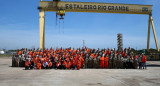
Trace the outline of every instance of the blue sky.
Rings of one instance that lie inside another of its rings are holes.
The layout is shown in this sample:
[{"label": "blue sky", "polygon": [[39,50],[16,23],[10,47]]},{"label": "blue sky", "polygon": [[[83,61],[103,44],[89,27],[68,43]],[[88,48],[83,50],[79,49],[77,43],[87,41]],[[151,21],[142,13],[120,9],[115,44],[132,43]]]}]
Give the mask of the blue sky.
[{"label": "blue sky", "polygon": [[[134,48],[141,49],[146,48],[147,44],[148,17],[148,15],[125,14],[97,13],[77,13],[79,12],[71,13],[67,12],[64,18],[64,25],[62,20],[57,22],[58,25],[56,25],[56,13],[54,12],[46,12],[46,30],[45,37],[46,39],[45,44],[47,48],[54,47],[82,47],[83,41],[84,40],[87,47],[94,48],[117,48],[117,33],[122,33],[123,35],[123,43],[124,47],[129,47],[129,46]],[[7,49],[28,48],[39,47],[39,12],[37,9],[40,0],[1,0],[1,4],[0,6],[1,10],[0,15],[0,49],[4,49],[3,48]],[[61,0],[64,1],[70,1],[93,2],[115,3],[134,4],[140,4],[153,5],[153,16],[157,37],[157,38],[160,45],[160,0]],[[151,29],[151,33],[150,48],[156,48],[154,40],[154,38],[152,30]]]}]

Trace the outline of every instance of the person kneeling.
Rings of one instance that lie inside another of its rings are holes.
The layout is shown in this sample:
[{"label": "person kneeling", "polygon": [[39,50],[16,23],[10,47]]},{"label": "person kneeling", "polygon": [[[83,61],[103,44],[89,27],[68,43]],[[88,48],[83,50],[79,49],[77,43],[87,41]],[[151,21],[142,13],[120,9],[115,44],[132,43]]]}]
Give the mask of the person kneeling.
[{"label": "person kneeling", "polygon": [[34,68],[34,63],[32,59],[30,64],[29,66],[31,70],[32,69]]},{"label": "person kneeling", "polygon": [[29,60],[27,59],[25,62],[25,70],[28,70],[29,68],[30,63],[31,64]]},{"label": "person kneeling", "polygon": [[37,69],[41,70],[41,65],[40,60],[37,64]]},{"label": "person kneeling", "polygon": [[59,60],[56,64],[56,68],[59,69],[61,69],[61,62]]},{"label": "person kneeling", "polygon": [[44,61],[43,63],[43,67],[44,69],[48,69],[48,62]]},{"label": "person kneeling", "polygon": [[51,69],[53,68],[52,63],[53,62],[49,61],[48,68]]}]

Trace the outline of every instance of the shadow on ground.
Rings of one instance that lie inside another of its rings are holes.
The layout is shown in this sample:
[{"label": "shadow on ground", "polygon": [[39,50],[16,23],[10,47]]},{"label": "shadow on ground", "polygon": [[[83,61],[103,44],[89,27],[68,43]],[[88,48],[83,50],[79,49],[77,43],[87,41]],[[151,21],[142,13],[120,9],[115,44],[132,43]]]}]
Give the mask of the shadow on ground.
[{"label": "shadow on ground", "polygon": [[147,67],[160,67],[160,65],[156,64],[148,64]]}]

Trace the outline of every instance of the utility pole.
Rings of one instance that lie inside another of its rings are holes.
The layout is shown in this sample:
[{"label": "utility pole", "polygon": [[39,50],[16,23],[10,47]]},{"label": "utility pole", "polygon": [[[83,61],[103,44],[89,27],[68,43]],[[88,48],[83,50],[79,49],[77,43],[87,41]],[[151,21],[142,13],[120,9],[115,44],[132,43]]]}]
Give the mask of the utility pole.
[{"label": "utility pole", "polygon": [[83,50],[85,47],[85,40],[83,40]]}]

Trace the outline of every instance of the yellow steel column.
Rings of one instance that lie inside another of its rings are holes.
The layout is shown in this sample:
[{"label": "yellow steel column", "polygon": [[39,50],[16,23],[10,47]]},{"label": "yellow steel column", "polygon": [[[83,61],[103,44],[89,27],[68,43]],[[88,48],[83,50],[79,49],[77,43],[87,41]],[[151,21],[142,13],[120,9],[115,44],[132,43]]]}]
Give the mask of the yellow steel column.
[{"label": "yellow steel column", "polygon": [[40,35],[40,49],[44,49],[45,45],[45,11],[44,10],[40,10],[39,15],[39,21]]},{"label": "yellow steel column", "polygon": [[159,47],[156,35],[155,29],[152,16],[150,16],[151,24],[152,24],[152,28],[154,36],[156,46],[158,53],[159,51]]},{"label": "yellow steel column", "polygon": [[151,15],[149,13],[149,17],[148,26],[148,31],[147,44],[147,51],[149,51],[149,47],[150,39],[150,26],[151,22],[150,21],[150,17]]}]

